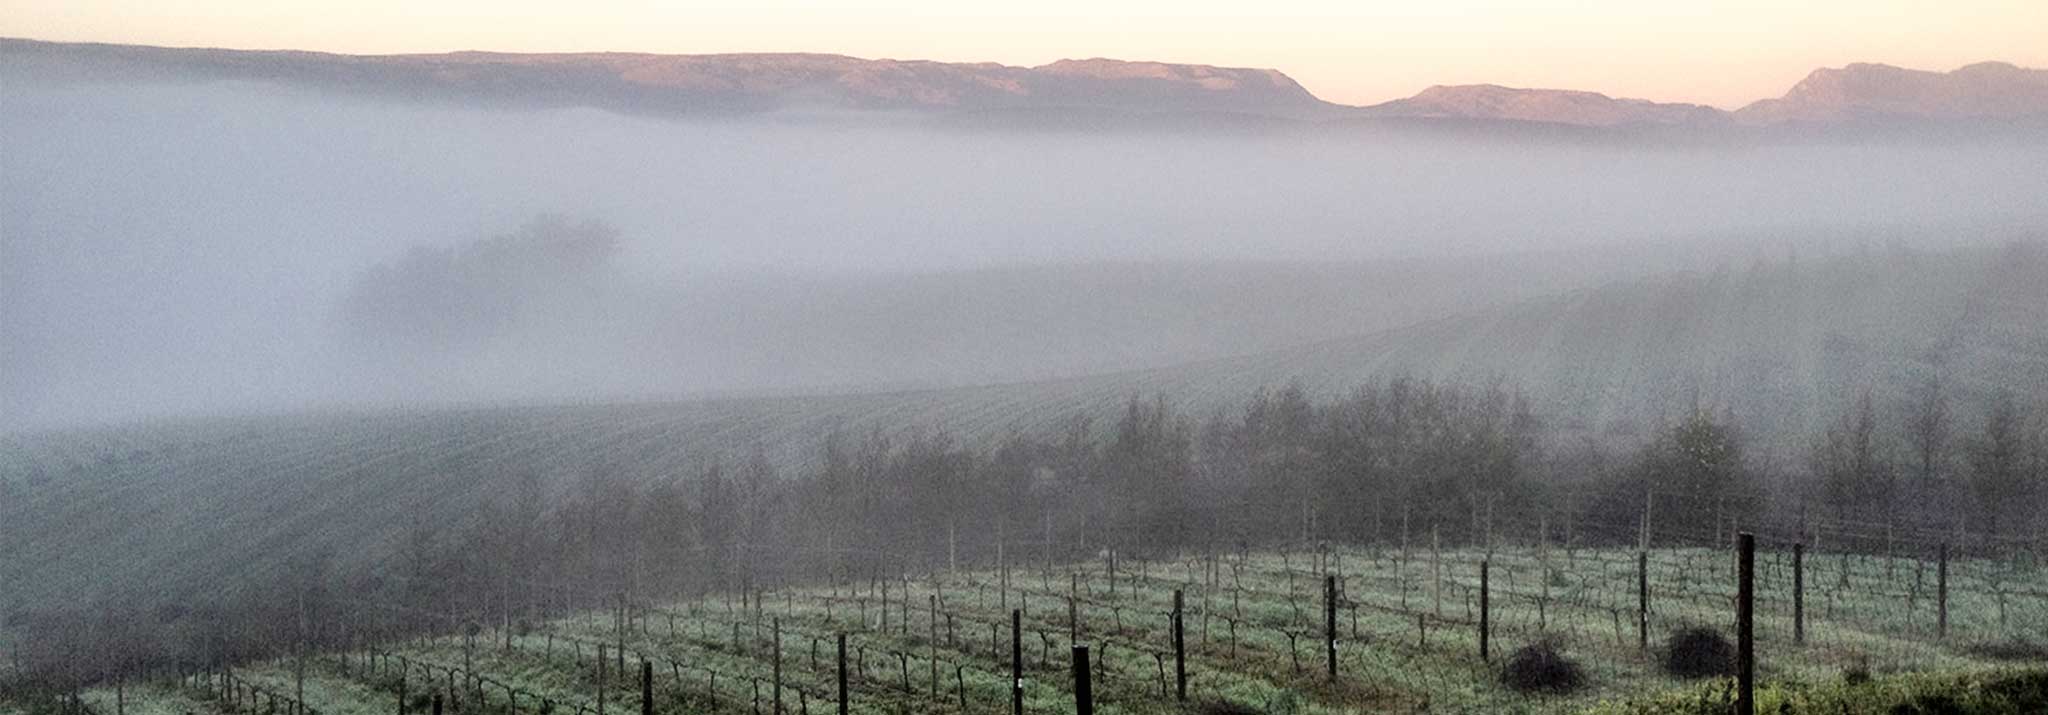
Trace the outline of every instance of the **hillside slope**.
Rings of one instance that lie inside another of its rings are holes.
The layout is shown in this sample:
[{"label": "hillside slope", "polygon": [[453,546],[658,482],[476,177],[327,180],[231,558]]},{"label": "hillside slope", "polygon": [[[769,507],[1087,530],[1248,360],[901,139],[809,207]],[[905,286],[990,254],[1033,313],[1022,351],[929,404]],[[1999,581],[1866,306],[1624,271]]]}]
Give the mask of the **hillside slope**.
[{"label": "hillside slope", "polygon": [[1315,392],[1398,374],[1506,382],[1527,391],[1548,425],[1627,443],[1653,421],[1698,400],[1734,413],[1763,446],[1785,453],[1863,387],[1888,400],[1939,366],[1957,393],[1960,419],[1975,420],[1976,399],[2001,386],[2036,401],[2048,392],[2048,256],[2039,245],[1924,254],[1899,252],[1787,263],[1618,284],[1395,330],[1270,353],[1161,369],[1047,382],[917,392],[690,402],[271,416],[0,436],[0,605],[38,608],[110,593],[164,599],[229,588],[305,554],[326,551],[350,561],[383,558],[414,519],[460,521],[473,505],[527,474],[563,485],[597,471],[637,480],[668,480],[691,474],[708,458],[742,458],[757,445],[785,467],[801,466],[828,430],[939,428],[971,441],[1053,426],[1074,413],[1110,414],[1132,394],[1161,392],[1199,415],[1236,404],[1256,388],[1298,380]]},{"label": "hillside slope", "polygon": [[1207,377],[1182,376],[1191,384],[1218,384],[1231,374],[1302,380],[1310,389],[1331,390],[1392,373],[1460,380],[1501,380],[1526,391],[1554,426],[1607,435],[1633,435],[1649,422],[1684,409],[1693,401],[1730,412],[1769,446],[1790,450],[1864,388],[1893,399],[1937,372],[1967,405],[2001,387],[2025,396],[2048,396],[2048,262],[2039,244],[1935,254],[1896,252],[1776,264],[1629,282],[1393,331],[1223,362],[1201,368]]}]

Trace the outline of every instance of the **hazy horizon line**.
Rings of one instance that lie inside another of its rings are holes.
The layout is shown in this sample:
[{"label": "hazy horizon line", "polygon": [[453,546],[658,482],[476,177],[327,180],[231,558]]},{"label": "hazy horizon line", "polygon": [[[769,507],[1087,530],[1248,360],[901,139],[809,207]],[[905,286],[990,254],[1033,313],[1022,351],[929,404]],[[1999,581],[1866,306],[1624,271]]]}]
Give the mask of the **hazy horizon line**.
[{"label": "hazy horizon line", "polygon": [[[1212,67],[1219,69],[1277,72],[1294,82],[1316,100],[1339,107],[1364,108],[1409,98],[1435,87],[1491,86],[1524,91],[1589,92],[1617,100],[1653,102],[1659,104],[1688,104],[1731,113],[1759,101],[1781,98],[1784,94],[1758,96],[1731,107],[1700,100],[1655,100],[1592,88],[1575,87],[1556,82],[1539,85],[1493,82],[1432,82],[1405,94],[1359,103],[1330,100],[1283,67],[1135,59],[1107,54],[1063,57],[1038,64],[1015,64],[992,60],[942,60],[919,57],[873,56],[827,51],[789,50],[763,50],[732,52],[671,52],[625,49],[531,51],[469,48],[394,52],[348,52],[280,46],[266,47],[164,44],[94,40],[46,39],[24,35],[0,35],[0,41],[8,40],[67,45],[90,45],[175,50],[305,54],[355,58],[431,57],[461,55],[497,55],[523,57],[602,55],[634,55],[654,57],[757,57],[790,56],[834,57],[866,62],[924,62],[947,65],[991,65],[1021,69],[1040,69],[1060,62],[1100,60],[1125,63]],[[2026,70],[2043,70],[2006,59],[1986,58],[1943,69],[1913,67],[1884,61],[1858,60],[1837,65],[1823,64],[1808,68],[1807,75],[1823,69],[1843,69],[1861,64],[1919,72],[1947,73],[1979,64],[2006,64]]]}]

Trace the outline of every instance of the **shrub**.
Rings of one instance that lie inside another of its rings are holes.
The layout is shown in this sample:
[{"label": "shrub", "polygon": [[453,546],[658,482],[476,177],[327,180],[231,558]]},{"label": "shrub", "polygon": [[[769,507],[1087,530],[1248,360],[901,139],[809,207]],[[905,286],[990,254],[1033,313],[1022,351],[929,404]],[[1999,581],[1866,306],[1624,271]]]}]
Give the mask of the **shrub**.
[{"label": "shrub", "polygon": [[1677,677],[1689,679],[1730,676],[1735,673],[1735,648],[1719,631],[1710,627],[1696,626],[1682,629],[1667,640],[1664,663],[1667,673]]},{"label": "shrub", "polygon": [[1195,711],[1201,715],[1262,715],[1261,711],[1251,706],[1227,700],[1212,700],[1200,704]]},{"label": "shrub", "polygon": [[1871,672],[1869,668],[1867,657],[1858,656],[1853,663],[1843,670],[1843,682],[1851,686],[1864,684],[1871,681]]},{"label": "shrub", "polygon": [[1584,675],[1576,663],[1556,650],[1548,641],[1540,641],[1517,649],[1503,670],[1503,679],[1508,686],[1520,692],[1537,692],[1568,693],[1584,684]]}]

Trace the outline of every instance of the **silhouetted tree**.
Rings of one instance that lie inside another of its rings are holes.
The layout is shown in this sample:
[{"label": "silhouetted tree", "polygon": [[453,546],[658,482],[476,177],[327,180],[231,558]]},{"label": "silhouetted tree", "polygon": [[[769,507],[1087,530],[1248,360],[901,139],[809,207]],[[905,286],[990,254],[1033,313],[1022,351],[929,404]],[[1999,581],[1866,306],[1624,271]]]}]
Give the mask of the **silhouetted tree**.
[{"label": "silhouetted tree", "polygon": [[1810,469],[1819,481],[1822,494],[1838,519],[1867,516],[1889,519],[1894,515],[1895,471],[1881,451],[1876,413],[1870,392],[1866,391],[1861,394],[1854,407],[1843,415],[1816,439],[1809,458]]},{"label": "silhouetted tree", "polygon": [[2003,535],[2003,517],[2022,509],[2030,497],[2034,481],[2029,473],[2032,460],[2025,422],[2026,417],[2010,393],[2001,391],[1992,401],[1987,411],[1982,430],[1972,440],[1967,454],[1971,470],[1971,483],[1987,532],[1994,537]]}]

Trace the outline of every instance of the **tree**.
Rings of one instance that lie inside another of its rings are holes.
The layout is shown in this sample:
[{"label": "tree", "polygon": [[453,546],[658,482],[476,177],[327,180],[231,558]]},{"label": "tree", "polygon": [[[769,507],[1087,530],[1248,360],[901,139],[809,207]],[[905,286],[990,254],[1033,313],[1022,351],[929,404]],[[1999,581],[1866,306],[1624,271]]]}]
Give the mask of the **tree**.
[{"label": "tree", "polygon": [[1748,513],[1756,492],[1745,462],[1740,436],[1729,419],[1716,419],[1709,411],[1695,407],[1686,418],[1659,435],[1638,457],[1637,485],[1653,494],[1656,529],[1694,536],[1718,533],[1716,520],[1723,513]]},{"label": "tree", "polygon": [[1192,428],[1169,408],[1163,396],[1147,402],[1133,395],[1103,456],[1117,502],[1144,542],[1169,545],[1181,543],[1188,526],[1187,488],[1192,468]]},{"label": "tree", "polygon": [[1877,421],[1871,393],[1867,390],[1861,394],[1855,407],[1845,413],[1817,439],[1810,458],[1811,471],[1819,480],[1823,497],[1839,519],[1846,520],[1874,512],[1886,520],[1893,516],[1895,486],[1893,469],[1879,450]]},{"label": "tree", "polygon": [[2031,458],[2025,425],[2026,417],[2010,393],[2001,391],[1993,400],[1986,414],[1984,428],[1972,441],[1968,450],[1972,486],[1988,533],[1993,536],[2001,535],[2001,517],[2027,501],[2032,486],[2029,471]]},{"label": "tree", "polygon": [[1315,410],[1301,385],[1295,382],[1274,394],[1262,389],[1255,393],[1243,416],[1235,446],[1242,451],[1247,480],[1242,486],[1249,490],[1244,501],[1258,527],[1274,533],[1287,533],[1291,529],[1299,536],[1306,537],[1305,508],[1310,500],[1322,503],[1322,497],[1330,496],[1311,481],[1318,461],[1313,446],[1316,418]]},{"label": "tree", "polygon": [[1952,431],[1948,400],[1939,370],[1911,390],[1905,422],[1905,437],[1912,459],[1914,471],[1913,493],[1919,498],[1914,500],[1923,516],[1938,509],[1945,512],[1943,516],[1953,519],[1952,505],[1947,504],[1950,491],[1943,473]]}]

